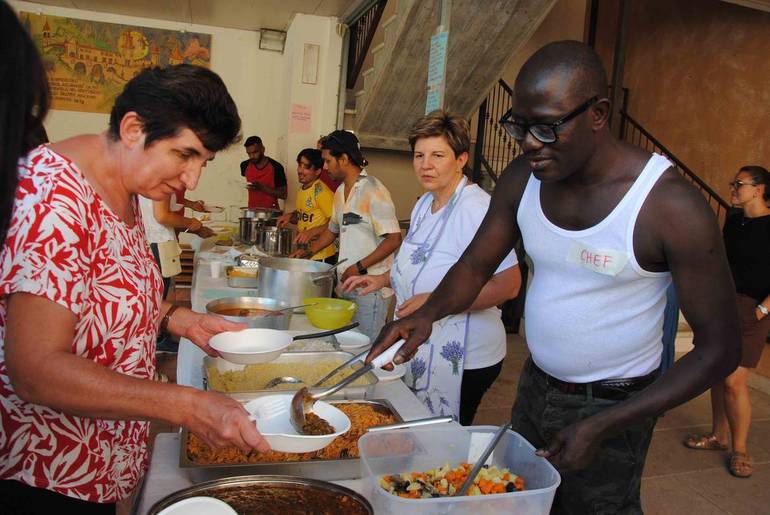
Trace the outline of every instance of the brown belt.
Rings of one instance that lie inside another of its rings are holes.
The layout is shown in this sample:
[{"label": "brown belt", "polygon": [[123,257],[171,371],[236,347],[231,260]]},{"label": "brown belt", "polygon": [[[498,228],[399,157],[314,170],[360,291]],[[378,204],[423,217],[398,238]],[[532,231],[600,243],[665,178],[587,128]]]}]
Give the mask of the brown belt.
[{"label": "brown belt", "polygon": [[544,378],[548,386],[556,389],[565,394],[584,395],[590,394],[592,397],[610,400],[622,400],[626,398],[631,394],[639,391],[645,388],[654,382],[658,376],[658,369],[644,376],[629,378],[608,379],[596,381],[588,383],[574,383],[566,382],[549,375],[541,369],[531,360],[532,369],[539,375]]}]

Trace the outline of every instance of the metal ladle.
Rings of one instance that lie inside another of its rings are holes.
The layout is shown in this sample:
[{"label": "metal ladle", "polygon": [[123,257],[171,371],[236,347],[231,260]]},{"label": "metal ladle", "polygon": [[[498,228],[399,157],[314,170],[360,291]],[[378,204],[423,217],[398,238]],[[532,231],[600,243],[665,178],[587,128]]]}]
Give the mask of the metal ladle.
[{"label": "metal ladle", "polygon": [[322,279],[329,276],[333,274],[334,270],[342,264],[348,260],[348,258],[343,258],[333,265],[328,269],[322,272],[312,272],[310,277],[312,282],[316,283]]},{"label": "metal ladle", "polygon": [[[330,372],[314,383],[311,387],[315,388],[319,386],[324,382],[335,375],[338,371],[364,357],[369,351],[368,347],[367,349],[359,354],[354,356],[347,361],[335,368]],[[270,389],[281,384],[301,384],[305,382],[292,376],[285,376],[281,377],[277,377],[271,380],[266,384],[265,389]]]},{"label": "metal ladle", "polygon": [[343,379],[335,385],[318,393],[310,394],[306,386],[295,393],[291,400],[290,415],[291,423],[298,434],[306,434],[303,429],[306,417],[306,413],[311,412],[314,404],[318,400],[325,398],[333,394],[374,368],[380,368],[392,362],[396,354],[405,342],[404,340],[399,340],[379,355],[373,359],[371,363],[360,368],[347,377]]}]

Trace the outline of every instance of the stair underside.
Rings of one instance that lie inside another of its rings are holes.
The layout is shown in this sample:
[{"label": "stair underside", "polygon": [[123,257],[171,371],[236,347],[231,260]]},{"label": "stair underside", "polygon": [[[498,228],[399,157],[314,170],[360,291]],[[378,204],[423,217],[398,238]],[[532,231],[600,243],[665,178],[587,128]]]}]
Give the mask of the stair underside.
[{"label": "stair underside", "polygon": [[[467,119],[476,110],[492,86],[499,78],[511,58],[537,28],[556,0],[490,0],[480,3],[476,0],[453,0],[447,63],[445,108]],[[357,106],[356,125],[362,144],[369,147],[404,150],[408,148],[406,134],[412,124],[424,111],[430,38],[435,31],[438,21],[435,2],[416,1],[399,12],[399,17],[405,16],[390,53],[383,61],[383,68],[371,90],[366,92],[365,106]]]}]

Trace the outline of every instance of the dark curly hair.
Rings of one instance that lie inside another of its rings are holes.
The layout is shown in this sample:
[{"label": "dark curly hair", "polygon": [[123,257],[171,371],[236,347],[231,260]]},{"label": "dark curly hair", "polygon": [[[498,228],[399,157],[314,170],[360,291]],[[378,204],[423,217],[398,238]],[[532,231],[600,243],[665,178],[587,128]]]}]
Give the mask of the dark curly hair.
[{"label": "dark curly hair", "polygon": [[313,169],[319,170],[323,168],[324,162],[322,156],[321,151],[316,149],[310,148],[305,148],[298,153],[297,158],[297,163],[300,163],[301,158],[303,157],[307,159]]},{"label": "dark curly hair", "polygon": [[149,147],[155,141],[175,136],[184,128],[188,128],[195,133],[209,151],[217,152],[238,141],[240,137],[241,121],[235,104],[221,78],[209,69],[187,64],[164,67],[143,70],[127,83],[123,91],[117,98],[111,112],[109,126],[110,137],[114,140],[119,139],[119,125],[127,112],[136,112],[142,120],[146,136],[145,147]]}]

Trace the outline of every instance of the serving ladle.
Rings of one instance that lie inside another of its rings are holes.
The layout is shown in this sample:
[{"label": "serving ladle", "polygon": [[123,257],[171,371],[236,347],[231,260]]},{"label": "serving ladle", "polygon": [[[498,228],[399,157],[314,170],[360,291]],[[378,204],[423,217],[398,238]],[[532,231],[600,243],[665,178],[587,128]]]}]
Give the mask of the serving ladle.
[{"label": "serving ladle", "polygon": [[322,272],[312,272],[310,277],[312,282],[316,283],[325,278],[333,275],[333,272],[342,264],[346,262],[349,258],[343,258],[333,265],[328,269]]},{"label": "serving ladle", "polygon": [[314,394],[309,393],[307,386],[297,391],[292,398],[290,408],[290,415],[291,423],[298,434],[306,434],[303,429],[306,419],[306,414],[312,411],[313,406],[316,401],[327,397],[335,393],[371,370],[375,368],[380,368],[392,362],[394,357],[405,342],[403,339],[396,342],[382,353],[373,359],[371,363],[360,368],[331,387]]}]

